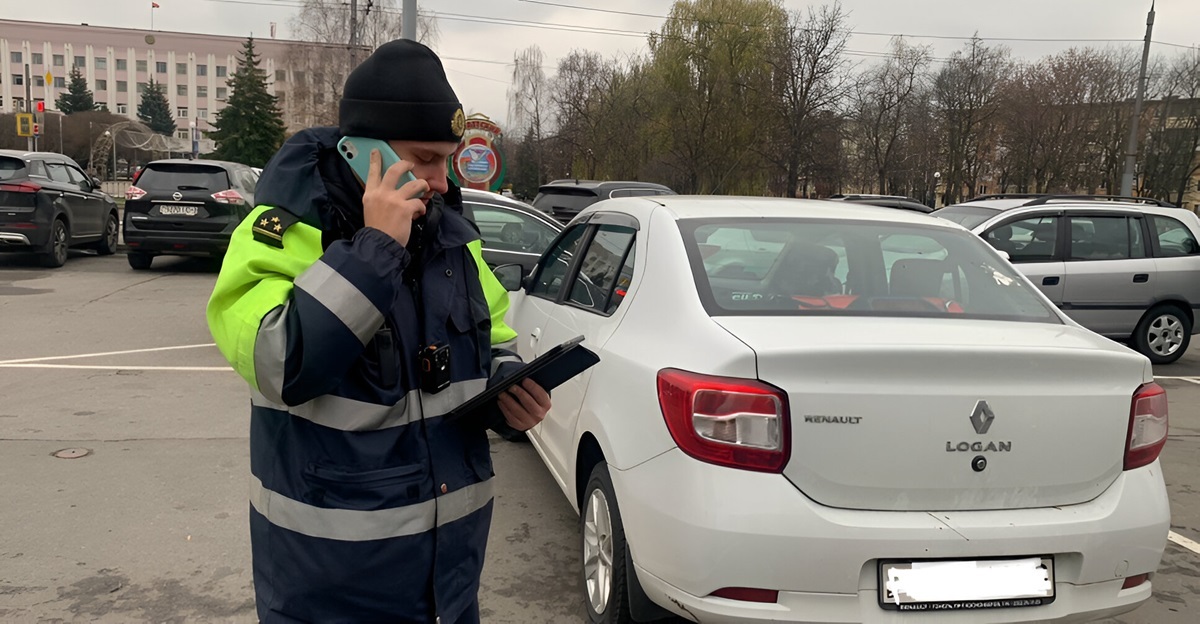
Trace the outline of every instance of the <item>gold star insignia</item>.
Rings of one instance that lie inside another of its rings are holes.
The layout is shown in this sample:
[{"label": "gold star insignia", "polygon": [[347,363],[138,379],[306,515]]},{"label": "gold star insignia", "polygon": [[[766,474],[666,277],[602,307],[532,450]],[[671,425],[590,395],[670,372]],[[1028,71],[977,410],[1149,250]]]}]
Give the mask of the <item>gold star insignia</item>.
[{"label": "gold star insignia", "polygon": [[271,220],[272,222],[277,224],[281,222],[280,221],[279,217],[273,217]]},{"label": "gold star insignia", "polygon": [[265,218],[261,220],[260,225],[262,227],[266,227],[268,224],[268,220]]},{"label": "gold star insignia", "polygon": [[282,229],[281,225],[277,224],[276,223],[273,228],[275,232],[280,232]]}]

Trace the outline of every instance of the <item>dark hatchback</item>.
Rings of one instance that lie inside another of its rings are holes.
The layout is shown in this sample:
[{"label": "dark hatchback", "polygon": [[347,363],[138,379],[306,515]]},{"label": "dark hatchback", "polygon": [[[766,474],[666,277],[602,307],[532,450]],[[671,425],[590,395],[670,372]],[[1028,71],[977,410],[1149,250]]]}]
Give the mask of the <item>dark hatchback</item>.
[{"label": "dark hatchback", "polygon": [[113,198],[102,192],[98,181],[86,175],[74,160],[62,154],[0,150],[0,252],[30,252],[38,254],[42,265],[50,267],[60,267],[66,262],[69,247],[89,247],[105,255],[115,253],[118,242],[118,208]]},{"label": "dark hatchback", "polygon": [[530,273],[542,254],[563,228],[561,223],[531,206],[494,193],[463,188],[462,193],[465,216],[474,222],[481,235],[483,259],[492,268],[507,264],[521,264],[525,275]]},{"label": "dark hatchback", "polygon": [[257,177],[250,167],[238,163],[210,160],[161,160],[149,163],[139,173],[126,193],[124,221],[124,239],[130,249],[128,260],[131,267],[140,270],[148,269],[156,255],[182,255],[223,257],[235,228],[253,209]]},{"label": "dark hatchback", "polygon": [[674,191],[663,185],[655,183],[630,181],[600,181],[566,179],[554,181],[539,187],[539,191],[533,202],[535,208],[552,216],[564,224],[568,222],[584,209],[594,203],[610,198],[667,195],[675,195]]}]

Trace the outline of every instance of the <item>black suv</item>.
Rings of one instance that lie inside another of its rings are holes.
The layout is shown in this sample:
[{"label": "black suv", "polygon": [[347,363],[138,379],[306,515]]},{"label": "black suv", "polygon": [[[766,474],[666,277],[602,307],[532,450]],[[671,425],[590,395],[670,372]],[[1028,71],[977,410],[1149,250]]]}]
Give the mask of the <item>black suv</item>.
[{"label": "black suv", "polygon": [[0,251],[30,252],[39,253],[42,264],[48,267],[60,267],[66,262],[69,247],[88,246],[106,255],[116,252],[118,241],[118,208],[113,198],[102,192],[100,182],[86,175],[74,160],[62,154],[0,150]]},{"label": "black suv", "polygon": [[143,270],[150,268],[154,255],[198,255],[221,258],[227,249],[233,230],[253,209],[257,177],[250,167],[237,163],[209,160],[161,160],[149,163],[140,171],[127,191],[124,215],[124,241],[129,247],[128,260],[132,269]]},{"label": "black suv", "polygon": [[565,179],[554,181],[540,187],[538,193],[533,202],[534,207],[554,217],[563,223],[567,223],[581,211],[592,204],[605,199],[623,197],[666,195],[675,195],[674,191],[664,185],[653,183],[629,181],[598,181]]}]

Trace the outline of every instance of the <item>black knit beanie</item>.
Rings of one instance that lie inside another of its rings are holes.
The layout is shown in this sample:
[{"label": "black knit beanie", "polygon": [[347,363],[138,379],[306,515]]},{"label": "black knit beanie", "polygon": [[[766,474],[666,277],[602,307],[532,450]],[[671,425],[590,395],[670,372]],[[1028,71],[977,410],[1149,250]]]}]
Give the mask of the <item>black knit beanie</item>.
[{"label": "black knit beanie", "polygon": [[383,140],[406,140],[456,143],[461,140],[466,123],[461,104],[447,80],[441,61],[431,49],[417,42],[401,39],[380,46],[350,74],[346,81],[339,111],[339,129],[342,136],[358,136]]}]

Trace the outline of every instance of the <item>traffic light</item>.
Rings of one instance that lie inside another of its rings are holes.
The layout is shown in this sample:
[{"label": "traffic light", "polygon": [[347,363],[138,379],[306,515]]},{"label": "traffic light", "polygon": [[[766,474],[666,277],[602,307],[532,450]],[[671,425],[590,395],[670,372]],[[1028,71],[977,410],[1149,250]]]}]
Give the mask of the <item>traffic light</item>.
[{"label": "traffic light", "polygon": [[33,136],[40,136],[40,124],[36,123],[34,123],[32,127],[32,132]]},{"label": "traffic light", "polygon": [[37,101],[35,109],[37,113],[45,113],[45,101]]}]

